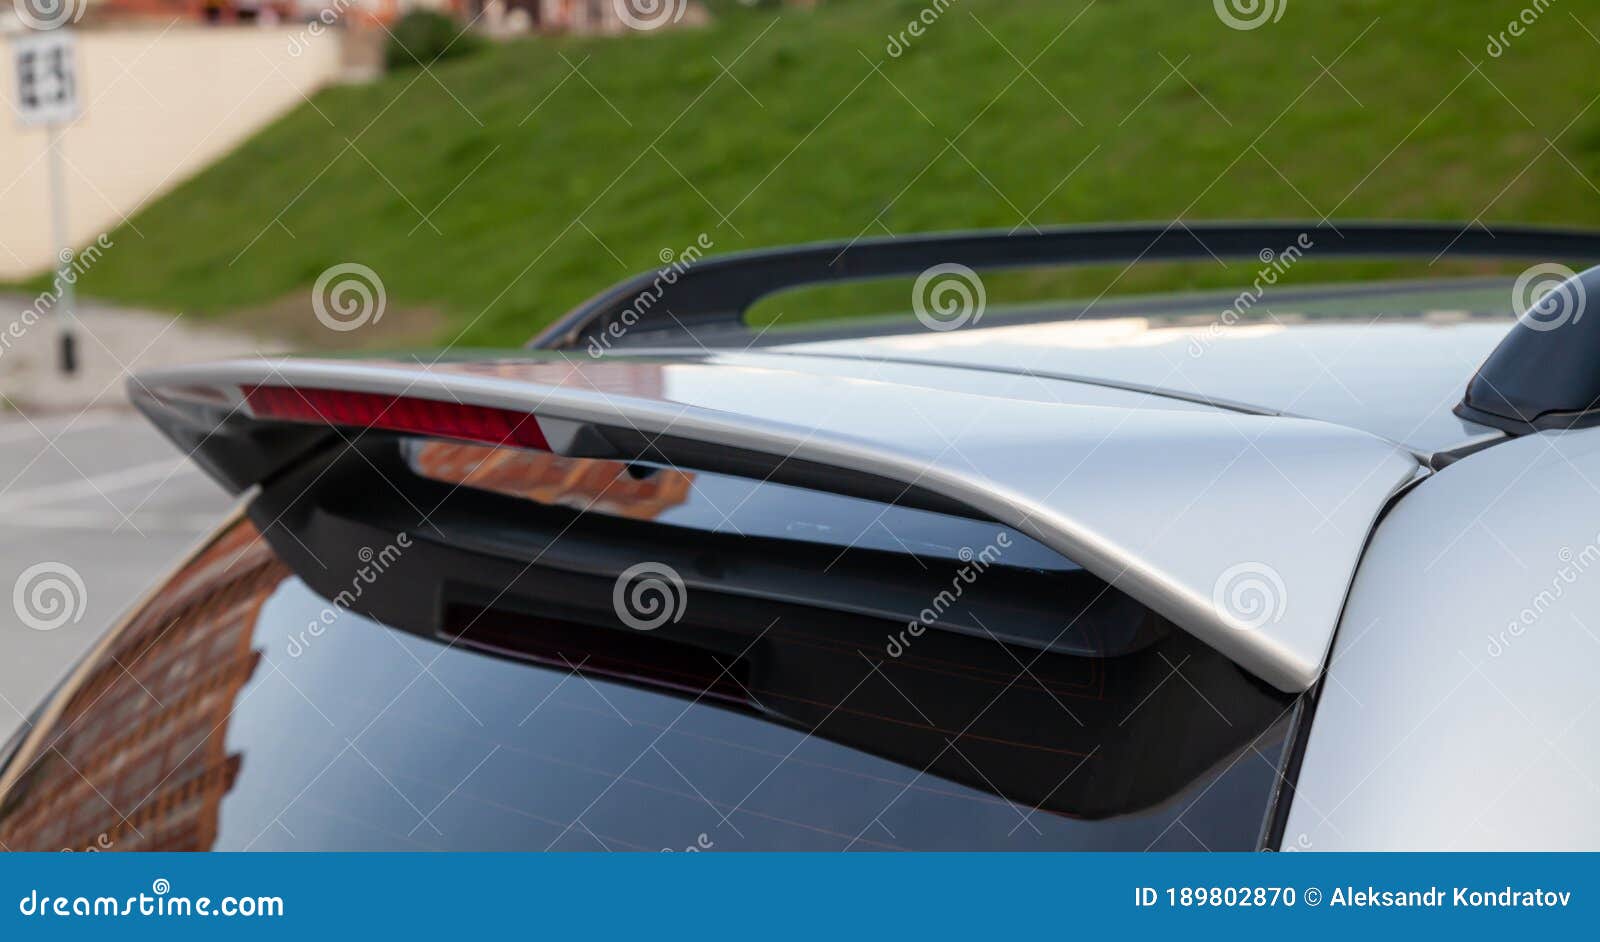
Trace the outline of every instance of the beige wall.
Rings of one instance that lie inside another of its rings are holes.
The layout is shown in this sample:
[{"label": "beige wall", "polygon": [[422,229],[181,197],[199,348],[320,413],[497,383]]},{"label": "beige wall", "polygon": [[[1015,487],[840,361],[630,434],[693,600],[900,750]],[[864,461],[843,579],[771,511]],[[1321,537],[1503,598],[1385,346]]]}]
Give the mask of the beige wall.
[{"label": "beige wall", "polygon": [[[75,245],[81,245],[122,222],[148,200],[191,176],[268,122],[302,102],[302,96],[335,79],[340,72],[339,33],[309,35],[304,24],[270,28],[207,28],[196,26],[79,32],[77,57],[83,115],[64,135],[70,230]],[[55,253],[50,238],[45,130],[18,128],[8,106],[0,119],[0,280],[34,274],[52,265]],[[12,102],[14,91],[9,49],[0,72],[0,96]]]}]

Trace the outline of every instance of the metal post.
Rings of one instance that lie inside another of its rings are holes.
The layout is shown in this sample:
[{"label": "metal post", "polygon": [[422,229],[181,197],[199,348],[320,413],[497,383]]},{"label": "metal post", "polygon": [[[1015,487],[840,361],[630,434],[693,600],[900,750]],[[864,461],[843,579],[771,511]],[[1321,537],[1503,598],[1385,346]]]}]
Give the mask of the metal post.
[{"label": "metal post", "polygon": [[49,168],[53,239],[58,248],[56,274],[60,295],[54,310],[57,318],[59,342],[59,366],[63,375],[75,375],[77,368],[75,341],[75,273],[71,270],[74,260],[68,231],[66,193],[62,152],[63,127],[58,123],[51,123],[48,130]]}]

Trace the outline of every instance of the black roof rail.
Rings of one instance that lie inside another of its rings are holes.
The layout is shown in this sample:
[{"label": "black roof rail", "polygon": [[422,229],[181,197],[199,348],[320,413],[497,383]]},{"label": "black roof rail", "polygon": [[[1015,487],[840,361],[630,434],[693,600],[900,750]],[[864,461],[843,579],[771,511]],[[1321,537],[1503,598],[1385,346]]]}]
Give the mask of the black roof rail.
[{"label": "black roof rail", "polygon": [[[1590,303],[1600,304],[1600,266],[1577,274],[1553,265],[1541,266],[1548,281],[1536,286],[1538,270],[1531,270],[1519,280],[1515,295],[1550,288],[1542,295],[1516,299],[1526,304],[1516,323],[1474,375],[1461,402],[1453,410],[1460,417],[1518,435],[1545,429],[1585,428],[1600,424],[1600,314],[1584,320],[1585,308]],[[1566,276],[1558,280],[1550,276],[1557,271]]]},{"label": "black roof rail", "polygon": [[620,283],[579,306],[538,335],[528,346],[564,350],[596,344],[609,350],[603,334],[614,325],[651,329],[739,325],[750,307],[764,297],[792,288],[855,280],[916,275],[935,265],[956,263],[978,271],[1149,260],[1160,261],[1261,257],[1266,250],[1277,254],[1298,243],[1302,251],[1320,256],[1360,257],[1409,256],[1600,261],[1600,230],[1507,226],[1490,229],[1478,223],[1332,222],[1178,222],[1060,227],[1014,233],[997,230],[816,243],[677,262]]}]

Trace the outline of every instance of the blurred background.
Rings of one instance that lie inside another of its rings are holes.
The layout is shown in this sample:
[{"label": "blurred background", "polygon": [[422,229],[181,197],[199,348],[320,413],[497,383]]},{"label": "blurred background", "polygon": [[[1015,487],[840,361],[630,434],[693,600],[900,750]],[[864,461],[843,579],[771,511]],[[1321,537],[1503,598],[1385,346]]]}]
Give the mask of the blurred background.
[{"label": "blurred background", "polygon": [[[1593,225],[1600,180],[1600,7],[1563,0],[1456,0],[1448,4],[1334,0],[219,0],[0,0],[0,29],[13,48],[0,88],[14,115],[0,126],[0,590],[46,555],[83,576],[86,602],[64,626],[42,632],[0,616],[0,737],[92,638],[230,503],[125,408],[128,374],[149,366],[256,351],[518,346],[570,307],[623,277],[687,257],[820,239],[886,238],[909,232],[1147,220],[1380,218]],[[998,276],[987,285],[994,301],[1236,287],[1260,267],[1253,262],[1104,268]],[[905,308],[904,285],[866,285],[790,299],[756,316],[779,324]],[[16,57],[35,33],[72,33],[71,71],[27,71]],[[77,104],[55,131],[24,118],[39,83],[70,81]],[[1296,267],[1285,281],[1410,274],[1406,266],[1343,263]],[[57,334],[76,292],[76,371],[62,373]],[[326,287],[355,273],[368,298],[353,321]],[[1503,274],[1493,264],[1440,265],[1428,274]]]}]

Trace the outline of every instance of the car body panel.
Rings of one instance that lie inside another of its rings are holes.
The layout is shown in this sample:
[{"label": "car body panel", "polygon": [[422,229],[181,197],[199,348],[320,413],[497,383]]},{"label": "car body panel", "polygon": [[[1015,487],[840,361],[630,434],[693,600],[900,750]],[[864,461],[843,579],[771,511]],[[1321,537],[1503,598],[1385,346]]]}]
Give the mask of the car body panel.
[{"label": "car body panel", "polygon": [[1429,455],[1500,437],[1500,433],[1452,414],[1473,372],[1505,334],[1512,321],[1487,318],[1437,324],[1415,317],[1336,322],[1262,322],[1229,326],[1138,317],[1119,318],[1029,323],[942,332],[923,331],[811,342],[799,338],[767,349],[785,353],[946,364],[1044,374],[1065,374],[1168,391],[1174,394],[1313,418],[1357,428]]},{"label": "car body panel", "polygon": [[[789,351],[699,351],[679,349],[671,353],[710,364],[780,370],[829,378],[857,379],[925,387],[970,394],[1049,403],[1179,411],[1214,411],[1219,408],[1255,414],[1271,411],[1205,397],[1184,397],[1164,390],[1158,391],[1096,377],[1071,377],[952,364],[904,362],[867,355],[844,354],[798,355]],[[653,351],[645,356],[661,357],[663,351]],[[606,359],[620,359],[615,353]]]},{"label": "car body panel", "polygon": [[1600,736],[1600,695],[1594,682],[1600,659],[1600,519],[1593,511],[1600,474],[1600,430],[1531,434],[1464,458],[1409,491],[1379,525],[1356,577],[1309,735],[1282,846],[1321,850],[1519,849],[1591,849],[1600,844],[1600,820],[1593,811],[1600,766],[1594,744]]}]

